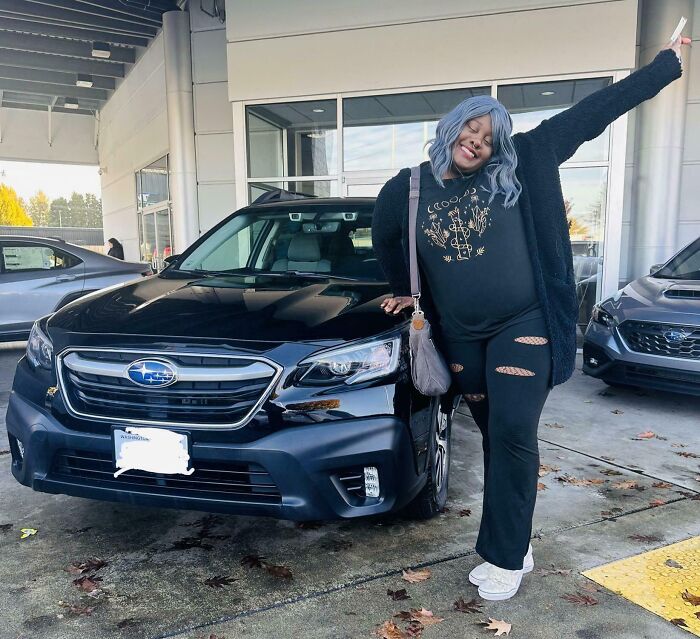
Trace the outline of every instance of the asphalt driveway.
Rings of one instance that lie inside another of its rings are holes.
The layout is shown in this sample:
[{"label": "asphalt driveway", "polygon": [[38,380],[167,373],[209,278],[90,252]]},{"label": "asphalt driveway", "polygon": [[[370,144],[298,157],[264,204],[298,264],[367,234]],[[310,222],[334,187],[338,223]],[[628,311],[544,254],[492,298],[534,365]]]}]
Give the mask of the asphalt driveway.
[{"label": "asphalt driveway", "polygon": [[[700,534],[700,399],[610,388],[577,372],[572,380],[552,393],[540,423],[541,487],[535,514],[533,543],[536,566],[513,600],[498,603],[479,601],[475,613],[456,611],[453,602],[478,596],[465,577],[480,560],[474,553],[481,506],[482,473],[480,435],[470,418],[462,414],[455,423],[449,509],[432,521],[419,523],[395,517],[298,525],[290,522],[128,506],[32,492],[12,479],[3,420],[14,366],[22,351],[0,348],[0,638],[64,638],[249,637],[367,637],[399,611],[425,607],[444,620],[424,628],[423,637],[492,637],[477,621],[491,617],[512,622],[511,637],[649,638],[689,636],[687,632],[588,580],[579,573],[589,568]],[[430,578],[414,585],[402,580],[402,570],[429,568]],[[576,592],[590,596],[597,603],[585,605],[561,597]],[[404,589],[411,600],[395,600],[386,592]],[[37,534],[20,540],[20,528],[35,528]]]}]

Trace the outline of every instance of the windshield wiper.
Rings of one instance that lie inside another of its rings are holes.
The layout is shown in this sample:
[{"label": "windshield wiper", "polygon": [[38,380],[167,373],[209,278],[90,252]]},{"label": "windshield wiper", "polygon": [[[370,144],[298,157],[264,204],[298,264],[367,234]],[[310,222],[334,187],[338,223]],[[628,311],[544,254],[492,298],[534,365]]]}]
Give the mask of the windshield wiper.
[{"label": "windshield wiper", "polygon": [[319,279],[337,279],[347,281],[360,281],[359,279],[347,276],[342,276],[329,273],[311,272],[295,270],[289,270],[285,271],[272,271],[258,272],[259,275],[283,277],[292,276]]}]

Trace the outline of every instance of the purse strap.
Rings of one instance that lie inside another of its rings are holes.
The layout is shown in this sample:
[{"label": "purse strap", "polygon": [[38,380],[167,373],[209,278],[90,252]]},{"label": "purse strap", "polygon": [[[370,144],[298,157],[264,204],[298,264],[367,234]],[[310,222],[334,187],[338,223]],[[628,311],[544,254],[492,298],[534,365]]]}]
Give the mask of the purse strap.
[{"label": "purse strap", "polygon": [[415,311],[419,311],[418,301],[421,295],[420,277],[418,268],[417,257],[417,243],[416,239],[417,225],[417,217],[420,189],[420,166],[411,167],[409,198],[409,268],[410,274],[411,294],[414,299],[414,307]]}]

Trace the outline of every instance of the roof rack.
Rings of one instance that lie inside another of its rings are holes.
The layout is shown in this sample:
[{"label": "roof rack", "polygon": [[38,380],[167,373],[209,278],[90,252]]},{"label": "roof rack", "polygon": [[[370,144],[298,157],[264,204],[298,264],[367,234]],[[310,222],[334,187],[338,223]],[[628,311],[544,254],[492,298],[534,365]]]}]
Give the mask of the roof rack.
[{"label": "roof rack", "polygon": [[282,189],[273,189],[264,193],[254,200],[251,204],[259,204],[277,201],[284,201],[300,199],[316,198],[318,196]]}]

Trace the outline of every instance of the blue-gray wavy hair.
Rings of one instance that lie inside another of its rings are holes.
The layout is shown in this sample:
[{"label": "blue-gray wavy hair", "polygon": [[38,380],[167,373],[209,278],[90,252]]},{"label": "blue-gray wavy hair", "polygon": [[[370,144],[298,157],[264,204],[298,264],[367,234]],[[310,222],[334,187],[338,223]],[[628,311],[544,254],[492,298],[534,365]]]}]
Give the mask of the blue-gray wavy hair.
[{"label": "blue-gray wavy hair", "polygon": [[427,143],[431,145],[428,152],[434,177],[440,186],[444,187],[442,175],[453,165],[453,148],[463,128],[469,120],[488,114],[491,118],[493,135],[492,156],[487,164],[482,168],[488,177],[490,188],[489,205],[493,200],[496,194],[501,193],[504,197],[505,207],[513,206],[517,201],[522,189],[515,173],[517,165],[517,156],[511,139],[512,127],[512,119],[505,107],[492,96],[480,95],[463,100],[439,121],[436,128],[436,136]]}]

